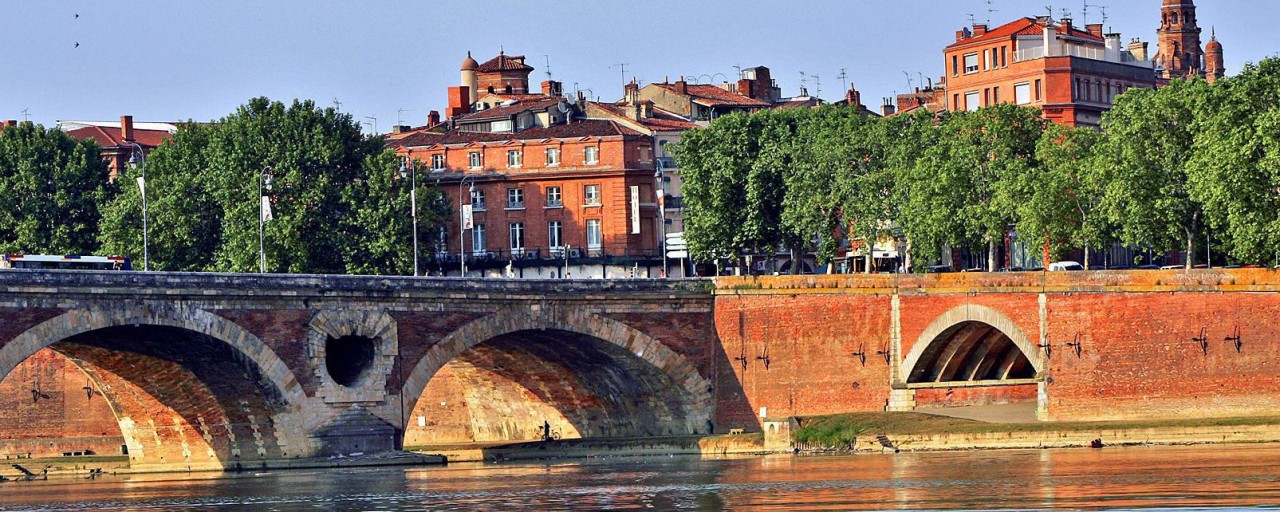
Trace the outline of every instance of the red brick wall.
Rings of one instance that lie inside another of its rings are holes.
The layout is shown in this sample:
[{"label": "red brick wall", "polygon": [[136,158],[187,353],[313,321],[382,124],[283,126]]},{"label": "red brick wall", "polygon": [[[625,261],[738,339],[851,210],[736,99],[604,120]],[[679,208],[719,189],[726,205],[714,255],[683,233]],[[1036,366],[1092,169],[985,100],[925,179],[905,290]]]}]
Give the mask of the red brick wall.
[{"label": "red brick wall", "polygon": [[[0,441],[0,456],[33,452],[34,456],[57,456],[66,451],[79,451],[90,449],[101,455],[120,455],[120,447],[124,442],[116,419],[103,395],[81,370],[65,357],[46,348],[21,363],[0,382]],[[39,398],[33,398],[32,388],[40,392]],[[91,395],[85,391],[86,385],[94,391]]]},{"label": "red brick wall", "polygon": [[1016,402],[1034,401],[1037,396],[1037,384],[1023,384],[1012,386],[976,388],[930,388],[916,390],[915,399],[918,407],[926,408],[935,407],[954,407],[997,404],[1006,404]]}]

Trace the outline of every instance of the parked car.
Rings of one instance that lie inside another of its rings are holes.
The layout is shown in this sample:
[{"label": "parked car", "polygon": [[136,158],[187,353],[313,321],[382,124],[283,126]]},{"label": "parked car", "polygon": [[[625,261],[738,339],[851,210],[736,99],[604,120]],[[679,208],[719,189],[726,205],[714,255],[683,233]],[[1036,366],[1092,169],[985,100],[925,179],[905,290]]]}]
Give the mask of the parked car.
[{"label": "parked car", "polygon": [[1060,261],[1051,263],[1048,270],[1051,271],[1081,271],[1085,269],[1080,263],[1073,261]]}]

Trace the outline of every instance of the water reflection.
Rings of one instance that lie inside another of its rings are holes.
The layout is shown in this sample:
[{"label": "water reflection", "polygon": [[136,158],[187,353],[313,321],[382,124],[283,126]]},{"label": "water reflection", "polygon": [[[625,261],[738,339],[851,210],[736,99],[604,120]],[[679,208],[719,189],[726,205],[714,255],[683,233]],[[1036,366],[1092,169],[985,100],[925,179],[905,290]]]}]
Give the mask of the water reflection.
[{"label": "water reflection", "polygon": [[213,477],[158,475],[99,480],[0,484],[0,509],[60,510],[253,509],[272,510],[527,510],[814,510],[907,509],[1148,508],[1251,507],[1280,504],[1280,445],[1254,446],[1178,447],[880,454],[836,457],[777,457],[710,459],[660,457],[495,465],[473,464],[426,468],[396,468],[290,471]]}]

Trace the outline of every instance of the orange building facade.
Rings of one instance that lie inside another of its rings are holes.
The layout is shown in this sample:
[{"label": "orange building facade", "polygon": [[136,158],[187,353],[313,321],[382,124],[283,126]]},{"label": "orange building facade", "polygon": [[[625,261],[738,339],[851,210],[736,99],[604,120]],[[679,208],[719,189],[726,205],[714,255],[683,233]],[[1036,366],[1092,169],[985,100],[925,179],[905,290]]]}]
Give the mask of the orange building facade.
[{"label": "orange building facade", "polygon": [[1074,27],[1070,18],[1055,22],[1046,17],[1021,19],[990,30],[983,24],[957,32],[956,41],[945,49],[947,107],[953,111],[971,110],[1002,103],[1010,103],[1041,108],[1047,120],[1070,126],[1099,126],[1103,112],[1110,108],[1116,96],[1133,87],[1154,87],[1158,84],[1153,63],[1146,57],[1146,44],[1135,40],[1123,46],[1119,34],[1103,34],[1101,24],[1089,25],[1083,30]]}]

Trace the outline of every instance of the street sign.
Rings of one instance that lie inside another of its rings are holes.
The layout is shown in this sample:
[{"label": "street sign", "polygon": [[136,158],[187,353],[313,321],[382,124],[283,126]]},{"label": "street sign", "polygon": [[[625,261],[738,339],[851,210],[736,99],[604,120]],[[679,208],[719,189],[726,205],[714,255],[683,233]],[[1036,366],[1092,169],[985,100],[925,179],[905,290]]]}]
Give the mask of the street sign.
[{"label": "street sign", "polygon": [[672,258],[678,259],[687,258],[689,255],[686,250],[669,250],[667,253],[667,257]]},{"label": "street sign", "polygon": [[683,243],[669,243],[665,246],[667,250],[687,250],[687,244]]},{"label": "street sign", "polygon": [[669,232],[671,233],[666,233],[666,238],[670,240],[671,239],[675,238],[682,239],[684,238],[684,233],[682,232]]}]

